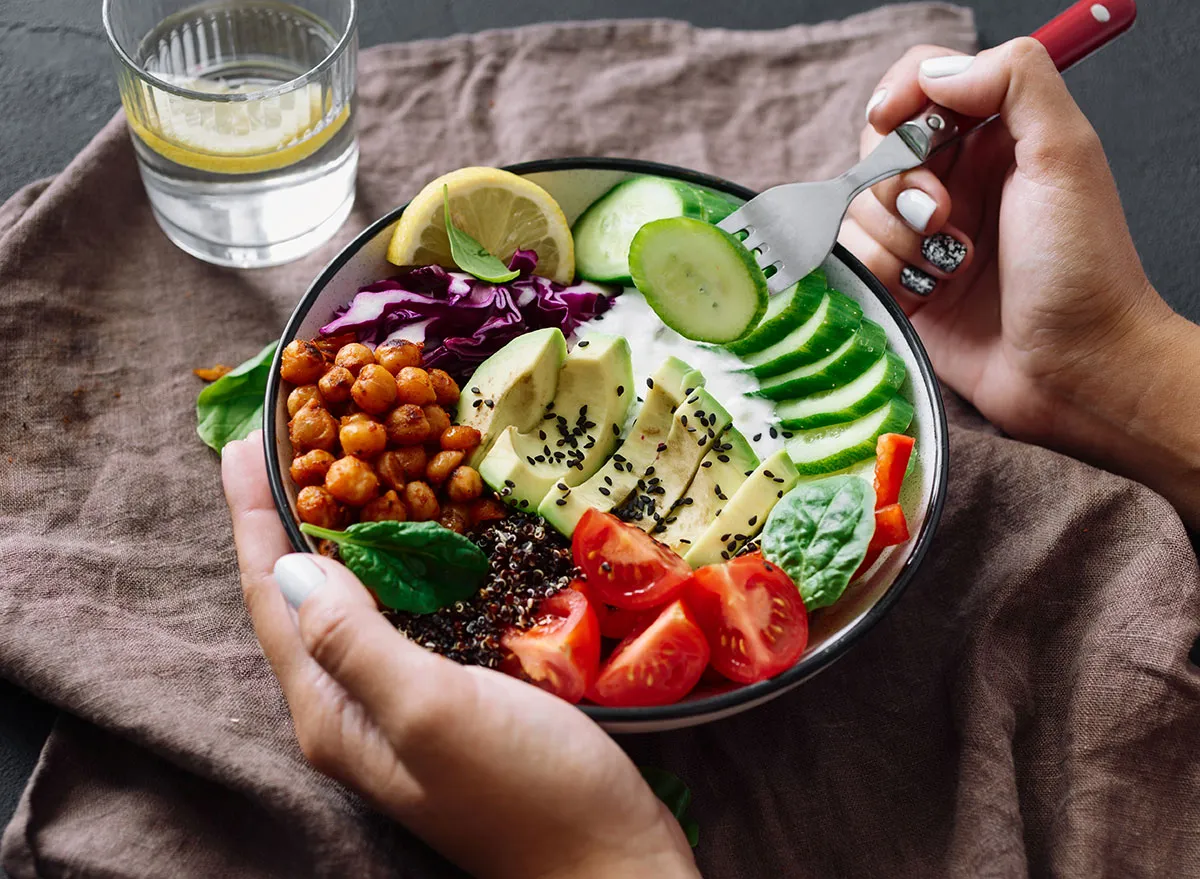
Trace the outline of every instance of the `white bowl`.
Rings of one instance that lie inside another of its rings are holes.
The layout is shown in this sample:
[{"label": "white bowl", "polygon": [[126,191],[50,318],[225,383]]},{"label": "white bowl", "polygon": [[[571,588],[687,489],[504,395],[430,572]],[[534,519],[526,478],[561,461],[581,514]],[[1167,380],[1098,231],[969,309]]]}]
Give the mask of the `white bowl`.
[{"label": "white bowl", "polygon": [[[906,363],[909,375],[900,391],[916,408],[911,431],[916,438],[914,467],[906,481],[901,498],[912,536],[906,544],[888,551],[869,576],[854,584],[835,605],[811,614],[808,649],[794,667],[772,679],[751,685],[699,690],[680,703],[654,708],[609,708],[585,705],[580,708],[612,732],[660,731],[701,724],[739,713],[784,694],[831,664],[864,635],[897,600],[926,553],[942,509],[947,476],[948,448],[945,416],[936,378],[914,329],[881,284],[855,257],[838,245],[823,265],[829,284],[861,304],[865,315],[886,329],[891,347]],[[266,394],[264,441],[273,496],[292,544],[301,552],[317,549],[299,530],[295,509],[296,490],[288,474],[291,452],[287,432],[286,394],[278,379],[282,348],[296,338],[314,338],[336,308],[348,302],[361,287],[396,273],[384,257],[394,227],[404,208],[400,206],[371,224],[324,268],[295,309],[279,341]],[[572,158],[530,162],[507,168],[538,183],[556,198],[570,221],[615,184],[637,174],[652,174],[677,178],[748,200],[755,193],[736,184],[686,169],[633,160],[594,158]],[[739,425],[744,433],[753,430],[753,425]]]}]

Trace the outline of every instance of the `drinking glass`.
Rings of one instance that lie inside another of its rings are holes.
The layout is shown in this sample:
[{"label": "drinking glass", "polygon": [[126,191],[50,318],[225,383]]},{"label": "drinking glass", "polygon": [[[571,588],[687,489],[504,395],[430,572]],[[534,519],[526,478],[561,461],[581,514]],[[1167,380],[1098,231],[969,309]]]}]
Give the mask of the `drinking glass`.
[{"label": "drinking glass", "polygon": [[144,185],[159,226],[175,244],[202,260],[226,266],[259,267],[298,259],[329,239],[345,220],[353,203],[358,151],[354,125],[357,0],[214,0],[200,3],[174,0],[103,0],[103,22],[117,61],[120,93]]}]

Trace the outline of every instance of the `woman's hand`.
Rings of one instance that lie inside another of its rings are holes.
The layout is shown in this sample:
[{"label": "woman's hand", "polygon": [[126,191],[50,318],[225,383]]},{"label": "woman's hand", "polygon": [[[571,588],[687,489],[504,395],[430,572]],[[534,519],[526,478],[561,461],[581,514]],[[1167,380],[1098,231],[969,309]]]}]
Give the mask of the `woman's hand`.
[{"label": "woman's hand", "polygon": [[880,277],[913,320],[942,379],[1011,436],[1069,452],[1140,479],[1171,498],[1193,525],[1200,519],[1200,445],[1184,413],[1200,410],[1195,383],[1179,381],[1200,364],[1198,328],[1173,313],[1148,282],[1126,226],[1118,195],[1097,135],[1074,102],[1043,46],[1027,37],[969,57],[931,46],[915,47],[887,72],[870,104],[861,147],[865,155],[888,132],[932,101],[972,118],[1000,118],[935,158],[931,164],[883,182],[854,200],[839,239]]},{"label": "woman's hand", "polygon": [[291,552],[268,489],[261,434],[225,446],[221,471],[232,518],[246,603],[262,646],[289,703],[301,749],[316,768],[355,789],[472,874],[483,877],[697,876],[691,852],[675,819],[650,790],[623,751],[578,709],[532,686],[491,670],[461,666],[409,642],[382,617],[369,593],[348,570],[327,558]]}]

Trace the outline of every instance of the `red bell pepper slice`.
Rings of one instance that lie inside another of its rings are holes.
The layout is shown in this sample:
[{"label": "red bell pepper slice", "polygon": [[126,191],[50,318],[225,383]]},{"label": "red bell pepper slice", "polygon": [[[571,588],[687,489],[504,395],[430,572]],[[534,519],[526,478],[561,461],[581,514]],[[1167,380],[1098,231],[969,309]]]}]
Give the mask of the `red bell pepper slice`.
[{"label": "red bell pepper slice", "polygon": [[871,568],[885,548],[903,543],[908,540],[910,536],[905,516],[899,504],[894,503],[877,510],[875,516],[875,531],[870,542],[863,562],[855,572],[852,579],[856,579]]},{"label": "red bell pepper slice", "polygon": [[877,457],[875,469],[874,483],[877,510],[897,503],[900,491],[915,442],[913,438],[905,435],[892,433],[881,435],[877,442]]}]

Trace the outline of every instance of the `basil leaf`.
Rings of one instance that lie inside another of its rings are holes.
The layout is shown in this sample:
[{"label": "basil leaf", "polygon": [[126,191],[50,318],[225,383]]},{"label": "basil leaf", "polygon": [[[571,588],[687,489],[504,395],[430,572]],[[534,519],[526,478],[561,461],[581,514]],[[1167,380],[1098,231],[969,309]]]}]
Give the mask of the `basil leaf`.
[{"label": "basil leaf", "polygon": [[448,186],[443,185],[444,220],[453,260],[459,268],[481,280],[493,283],[505,283],[518,277],[519,271],[511,270],[470,235],[458,229],[452,222],[448,196]]},{"label": "basil leaf", "polygon": [[679,822],[684,831],[690,846],[696,848],[699,837],[699,825],[686,815],[692,799],[690,788],[677,776],[670,772],[662,769],[643,766],[638,769],[655,794],[670,810]]},{"label": "basil leaf", "polygon": [[796,583],[806,606],[809,611],[832,604],[842,595],[852,576],[864,558],[875,527],[874,511],[875,499],[873,486],[858,476],[836,476],[799,485],[781,499],[770,514],[763,528],[762,549],[766,559],[779,565]]},{"label": "basil leaf", "polygon": [[468,599],[475,594],[489,567],[487,554],[468,539],[434,522],[377,521],[351,524],[345,531],[334,531],[305,523],[300,526],[304,533],[337,543],[343,563],[389,608],[419,614],[432,613],[457,601]]},{"label": "basil leaf", "polygon": [[262,425],[265,393],[271,363],[277,344],[273,342],[256,355],[206,387],[199,393],[196,405],[197,433],[206,444],[218,452],[229,442],[243,439]]}]

